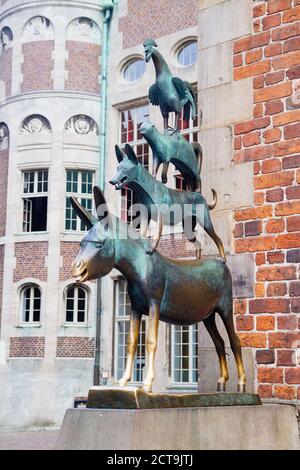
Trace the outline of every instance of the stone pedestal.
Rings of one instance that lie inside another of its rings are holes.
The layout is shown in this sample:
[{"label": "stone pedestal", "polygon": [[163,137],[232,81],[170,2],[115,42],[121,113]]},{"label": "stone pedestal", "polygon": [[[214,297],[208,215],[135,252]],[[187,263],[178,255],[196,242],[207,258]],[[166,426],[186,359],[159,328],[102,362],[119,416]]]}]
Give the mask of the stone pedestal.
[{"label": "stone pedestal", "polygon": [[256,449],[269,450],[285,450],[300,449],[295,406],[266,404],[247,406],[226,406],[191,408],[137,409],[68,409],[65,415],[56,448],[66,450],[72,449],[109,450],[209,450],[223,449],[230,450],[252,450]]}]

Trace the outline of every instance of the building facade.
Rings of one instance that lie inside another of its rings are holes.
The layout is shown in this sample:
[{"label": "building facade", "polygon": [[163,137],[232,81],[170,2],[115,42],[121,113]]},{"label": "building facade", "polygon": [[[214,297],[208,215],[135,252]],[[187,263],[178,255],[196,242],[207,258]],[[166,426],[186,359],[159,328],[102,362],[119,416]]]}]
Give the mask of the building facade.
[{"label": "building facade", "polygon": [[[50,1],[2,0],[0,10],[1,53],[0,58],[0,153],[1,177],[0,274],[1,350],[0,359],[2,428],[60,425],[65,409],[73,405],[74,396],[85,395],[93,383],[95,360],[96,312],[101,316],[100,346],[100,383],[112,383],[121,376],[126,355],[125,340],[129,322],[130,304],[124,279],[115,270],[101,282],[101,306],[95,281],[76,286],[69,270],[84,232],[69,203],[69,195],[75,195],[87,209],[92,210],[92,186],[104,178],[106,195],[112,212],[130,222],[130,205],[135,201],[129,189],[118,192],[108,183],[116,169],[115,144],[133,146],[142,164],[151,171],[151,151],[139,132],[140,123],[149,119],[162,131],[162,120],[158,109],[149,105],[148,90],[155,78],[153,63],[144,63],[142,42],[149,37],[154,38],[174,74],[192,83],[198,100],[198,116],[191,122],[180,121],[181,131],[190,142],[199,140],[203,149],[202,183],[204,196],[211,201],[211,187],[218,191],[218,205],[211,214],[216,231],[222,238],[233,275],[235,324],[243,345],[249,391],[255,390],[265,399],[296,401],[300,399],[300,301],[299,262],[300,258],[299,199],[300,104],[299,100],[300,0],[206,0],[170,1],[120,0],[114,3],[88,0]],[[210,339],[201,324],[190,327],[175,327],[160,323],[155,390],[198,389],[209,392],[215,389],[218,376],[217,357]],[[193,247],[181,235],[181,228],[177,226],[173,235],[162,235],[158,250],[168,257],[194,257]],[[107,112],[101,117],[101,67],[103,23],[107,6],[111,9],[108,46]],[[134,383],[142,381],[145,364],[145,319],[142,328],[134,371]],[[229,391],[236,389],[236,372],[225,331],[219,323],[229,353],[230,373]],[[180,175],[171,167],[167,182],[172,188],[185,189]],[[101,123],[106,120],[105,162],[99,162]],[[203,255],[217,255],[215,245],[205,234]],[[104,163],[105,175],[98,171]]]}]

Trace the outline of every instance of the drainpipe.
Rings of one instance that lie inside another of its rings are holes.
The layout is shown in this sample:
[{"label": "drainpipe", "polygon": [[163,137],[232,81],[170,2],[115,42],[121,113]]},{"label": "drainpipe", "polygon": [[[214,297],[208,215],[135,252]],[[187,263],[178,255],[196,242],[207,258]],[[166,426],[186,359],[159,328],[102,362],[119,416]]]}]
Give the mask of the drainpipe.
[{"label": "drainpipe", "polygon": [[[101,102],[100,131],[100,150],[99,173],[99,186],[104,192],[105,186],[105,166],[106,144],[106,117],[107,95],[107,64],[108,42],[109,25],[114,5],[117,2],[108,2],[107,6],[103,8],[102,35],[102,45],[101,68]],[[100,376],[100,366],[101,344],[101,315],[102,309],[101,290],[101,279],[97,279],[97,299],[96,322],[95,347],[95,358],[94,363],[93,384],[96,385],[100,385],[100,380],[102,383],[102,379]],[[103,0],[100,2],[103,7]]]}]

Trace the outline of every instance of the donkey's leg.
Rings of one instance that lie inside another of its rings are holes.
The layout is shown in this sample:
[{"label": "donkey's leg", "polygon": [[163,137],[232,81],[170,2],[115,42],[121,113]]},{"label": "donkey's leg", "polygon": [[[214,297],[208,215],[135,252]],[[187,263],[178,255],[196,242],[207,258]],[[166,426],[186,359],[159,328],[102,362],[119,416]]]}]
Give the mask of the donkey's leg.
[{"label": "donkey's leg", "polygon": [[154,364],[155,354],[157,347],[157,340],[159,323],[160,305],[156,302],[152,302],[150,306],[149,313],[149,319],[147,336],[146,341],[146,346],[148,358],[148,367],[147,374],[143,382],[143,389],[147,392],[151,392],[152,388],[152,384],[154,379]]},{"label": "donkey's leg", "polygon": [[213,312],[205,321],[204,319],[204,324],[214,343],[219,360],[220,370],[220,377],[218,381],[218,386],[217,391],[224,392],[226,388],[226,384],[229,378],[229,376],[226,358],[225,347],[224,342],[218,331],[215,321],[215,312]]},{"label": "donkey's leg", "polygon": [[223,261],[226,262],[226,257],[224,247],[222,241],[219,237],[215,232],[212,223],[209,212],[209,210],[205,205],[204,207],[204,224],[203,228],[214,241],[216,244],[218,248],[219,253]]},{"label": "donkey's leg", "polygon": [[132,376],[133,367],[137,346],[139,335],[141,319],[141,315],[138,313],[133,311],[130,318],[130,327],[127,340],[127,357],[125,370],[122,378],[120,379],[119,384],[123,386],[127,384],[127,382],[131,380]]},{"label": "donkey's leg", "polygon": [[230,341],[230,345],[235,358],[238,374],[238,383],[237,388],[238,392],[246,392],[246,377],[243,362],[241,349],[240,340],[238,336],[235,331],[233,319],[233,315],[232,300],[228,300],[222,308],[218,311],[223,321]]}]

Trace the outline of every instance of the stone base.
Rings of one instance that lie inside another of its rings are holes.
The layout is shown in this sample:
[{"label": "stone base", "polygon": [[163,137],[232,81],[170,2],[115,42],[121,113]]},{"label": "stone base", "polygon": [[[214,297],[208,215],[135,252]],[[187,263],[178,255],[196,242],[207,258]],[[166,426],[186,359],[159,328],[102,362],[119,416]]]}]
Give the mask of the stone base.
[{"label": "stone base", "polygon": [[87,408],[108,409],[144,409],[167,408],[202,407],[217,406],[261,405],[261,401],[258,395],[245,393],[216,393],[212,394],[196,393],[146,393],[142,388],[136,387],[104,386],[95,386],[90,389],[88,395]]},{"label": "stone base", "polygon": [[298,429],[295,407],[287,405],[272,405],[222,407],[180,408],[132,410],[94,409],[70,409],[66,411],[62,426],[55,449],[70,450],[191,450],[293,450],[300,449]]}]

